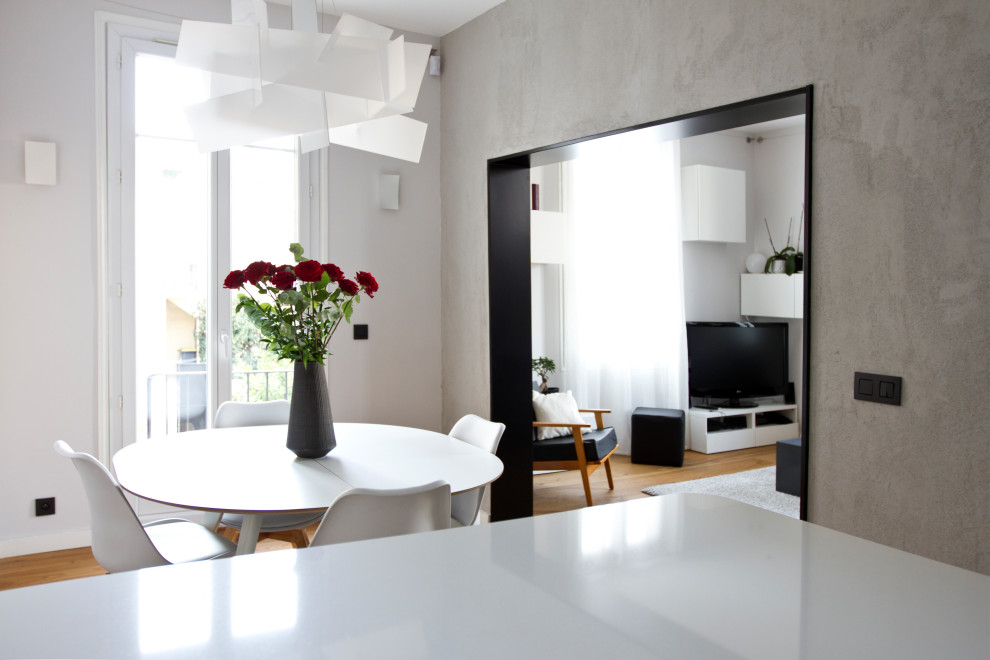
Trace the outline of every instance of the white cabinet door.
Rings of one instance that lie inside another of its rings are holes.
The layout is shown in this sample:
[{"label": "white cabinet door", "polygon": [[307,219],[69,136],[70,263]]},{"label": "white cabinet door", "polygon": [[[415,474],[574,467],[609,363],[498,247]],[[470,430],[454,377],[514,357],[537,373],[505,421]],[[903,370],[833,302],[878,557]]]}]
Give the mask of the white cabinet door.
[{"label": "white cabinet door", "polygon": [[565,214],[559,212],[541,211],[531,211],[531,263],[543,263],[560,264],[564,263],[567,249],[567,225],[565,221]]},{"label": "white cabinet door", "polygon": [[789,276],[785,274],[761,274],[742,274],[740,285],[740,313],[744,316],[760,316],[790,318],[803,318],[803,274],[799,273]]},{"label": "white cabinet door", "polygon": [[746,199],[744,171],[700,165],[695,165],[682,168],[682,202],[683,240],[737,243],[746,243]]}]

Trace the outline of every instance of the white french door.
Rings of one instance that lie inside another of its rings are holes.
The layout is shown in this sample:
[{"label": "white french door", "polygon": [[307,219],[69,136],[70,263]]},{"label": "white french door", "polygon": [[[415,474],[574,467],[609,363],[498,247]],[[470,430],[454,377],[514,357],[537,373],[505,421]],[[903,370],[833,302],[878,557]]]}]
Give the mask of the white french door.
[{"label": "white french door", "polygon": [[107,25],[107,255],[108,413],[109,456],[127,444],[146,438],[210,427],[218,403],[229,399],[260,400],[287,397],[291,389],[291,366],[275,362],[257,343],[257,334],[244,319],[233,319],[231,294],[221,286],[226,273],[258,259],[284,264],[290,257],[289,242],[302,242],[310,256],[318,259],[318,208],[311,200],[316,188],[310,178],[319,170],[314,156],[299,157],[292,137],[209,154],[198,153],[182,107],[207,97],[209,80],[202,72],[174,64],[175,34],[164,38],[141,28]]}]

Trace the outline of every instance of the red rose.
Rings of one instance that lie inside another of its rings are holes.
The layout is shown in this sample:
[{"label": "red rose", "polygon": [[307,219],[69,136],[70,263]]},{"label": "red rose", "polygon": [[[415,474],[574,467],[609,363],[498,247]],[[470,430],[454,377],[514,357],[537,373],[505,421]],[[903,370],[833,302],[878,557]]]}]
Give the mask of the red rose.
[{"label": "red rose", "polygon": [[224,281],[223,287],[229,289],[237,289],[244,285],[246,280],[244,272],[239,270],[232,270],[226,277]]},{"label": "red rose", "polygon": [[245,279],[255,286],[262,278],[270,274],[274,270],[274,266],[270,263],[262,261],[257,261],[252,263],[243,271]]},{"label": "red rose", "polygon": [[332,263],[322,264],[323,271],[327,273],[331,282],[338,282],[344,278],[344,274],[342,270]]},{"label": "red rose", "polygon": [[287,270],[279,270],[272,276],[271,281],[275,287],[281,290],[287,290],[293,287],[296,277],[293,273]]},{"label": "red rose", "polygon": [[342,291],[346,294],[351,296],[355,295],[359,292],[360,288],[358,284],[352,280],[346,279],[341,279],[338,283],[338,285]]},{"label": "red rose", "polygon": [[294,268],[296,277],[305,282],[317,282],[321,280],[324,271],[320,263],[314,260],[308,260],[298,263]]},{"label": "red rose", "polygon": [[358,271],[356,275],[356,280],[364,289],[370,298],[373,298],[373,294],[378,290],[379,286],[375,278],[369,272]]}]

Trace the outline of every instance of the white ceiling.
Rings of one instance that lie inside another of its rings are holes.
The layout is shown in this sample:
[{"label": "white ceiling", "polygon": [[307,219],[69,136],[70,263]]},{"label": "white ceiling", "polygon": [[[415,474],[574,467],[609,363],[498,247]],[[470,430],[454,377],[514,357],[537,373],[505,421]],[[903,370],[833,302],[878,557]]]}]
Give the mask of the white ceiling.
[{"label": "white ceiling", "polygon": [[732,135],[746,137],[764,137],[771,134],[796,132],[799,129],[803,129],[805,124],[805,115],[799,115],[790,117],[759,123],[720,132],[726,135]]},{"label": "white ceiling", "polygon": [[[506,0],[317,0],[317,6],[322,12],[338,16],[347,13],[390,27],[404,31],[410,31],[430,36],[443,36],[505,1]],[[265,0],[270,3],[290,5],[292,0]]]}]

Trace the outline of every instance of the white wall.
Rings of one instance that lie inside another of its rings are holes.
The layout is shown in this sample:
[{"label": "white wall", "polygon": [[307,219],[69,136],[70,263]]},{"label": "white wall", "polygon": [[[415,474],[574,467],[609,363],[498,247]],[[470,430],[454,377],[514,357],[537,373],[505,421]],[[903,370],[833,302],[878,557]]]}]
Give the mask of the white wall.
[{"label": "white wall", "polygon": [[[347,272],[366,270],[375,276],[381,288],[372,301],[362,295],[351,322],[369,325],[369,340],[354,340],[350,327],[339,329],[330,346],[334,355],[329,360],[329,388],[335,421],[397,424],[442,431],[441,424],[440,200],[441,78],[425,75],[413,117],[428,123],[427,137],[420,162],[415,164],[339,147],[330,149],[329,192],[329,259]],[[400,175],[399,210],[379,209],[377,189],[379,173]],[[433,38],[408,33],[407,40],[427,44]]]},{"label": "white wall", "polygon": [[[95,0],[0,0],[0,203],[0,257],[8,275],[7,305],[0,328],[4,373],[0,391],[0,557],[88,544],[88,509],[75,471],[52,451],[53,440],[62,438],[78,449],[96,454],[98,449],[97,392],[97,204],[96,83],[94,10],[176,22],[178,17],[229,22],[229,0],[130,0],[126,3]],[[440,202],[439,198],[440,90],[438,79],[426,77],[415,116],[430,123],[422,163],[416,166],[339,148],[330,150],[330,257],[347,271],[366,270],[377,276],[382,288],[374,300],[362,300],[352,320],[370,325],[370,340],[355,343],[346,327],[335,336],[331,391],[336,419],[399,423],[440,430]],[[58,149],[58,186],[33,186],[24,184],[23,140],[54,141]],[[385,212],[377,208],[377,172],[401,173],[400,211]],[[56,496],[56,516],[33,517],[34,498]],[[272,25],[285,24],[286,10],[273,8]],[[429,41],[417,35],[409,35],[410,41]],[[139,9],[154,6],[166,13]]]},{"label": "white wall", "polygon": [[769,257],[773,254],[764,221],[765,217],[773,235],[774,244],[779,251],[786,246],[789,229],[792,236],[790,244],[803,252],[803,224],[801,218],[804,193],[805,149],[803,128],[784,130],[765,135],[763,141],[750,143],[756,175],[754,190],[754,215],[750,218],[749,237],[753,250]]},{"label": "white wall", "polygon": [[[563,307],[562,292],[566,254],[568,219],[567,206],[564,202],[563,177],[562,172],[567,162],[531,168],[531,184],[539,185],[539,209],[531,212],[531,239],[532,357],[549,357],[556,365],[556,371],[548,377],[548,387],[560,387],[567,367],[563,359]],[[538,382],[539,378],[534,372],[534,379]]]},{"label": "white wall", "polygon": [[[801,218],[804,190],[804,176],[805,140],[803,127],[782,130],[764,135],[764,141],[750,143],[753,154],[755,186],[754,215],[750,217],[748,235],[753,251],[768,256],[773,254],[763,219],[766,218],[778,250],[785,246],[790,225],[792,234],[791,245],[803,252],[804,246],[804,233]],[[790,379],[795,385],[795,399],[799,404],[802,399],[802,354],[804,342],[803,320],[793,318],[789,322],[790,352],[789,359]],[[778,321],[782,319],[762,319],[755,317],[751,320]],[[815,311],[812,304],[808,306],[811,314]]]}]

